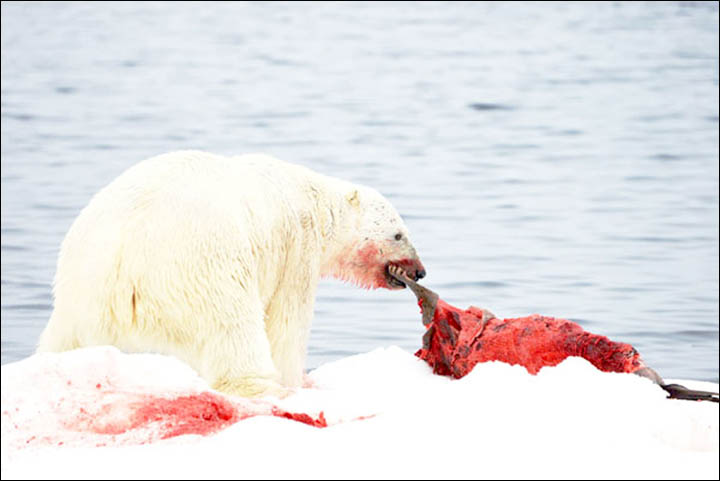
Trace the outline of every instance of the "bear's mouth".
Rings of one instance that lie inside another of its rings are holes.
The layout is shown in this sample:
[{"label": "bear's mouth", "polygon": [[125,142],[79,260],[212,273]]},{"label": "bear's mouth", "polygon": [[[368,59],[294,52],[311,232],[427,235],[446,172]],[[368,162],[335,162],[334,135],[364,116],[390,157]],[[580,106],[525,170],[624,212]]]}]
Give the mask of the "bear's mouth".
[{"label": "bear's mouth", "polygon": [[385,270],[387,284],[392,288],[402,289],[407,287],[406,283],[401,279],[411,279],[411,277],[403,268],[398,265],[392,263],[388,263]]}]

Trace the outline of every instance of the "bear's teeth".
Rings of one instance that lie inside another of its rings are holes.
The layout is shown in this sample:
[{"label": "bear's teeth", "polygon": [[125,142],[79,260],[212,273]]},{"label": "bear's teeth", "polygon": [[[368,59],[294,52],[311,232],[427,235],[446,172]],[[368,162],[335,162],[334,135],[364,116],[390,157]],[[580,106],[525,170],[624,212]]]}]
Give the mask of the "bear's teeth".
[{"label": "bear's teeth", "polygon": [[405,283],[411,279],[405,270],[401,267],[394,264],[390,264],[387,269],[392,278],[391,282],[403,287],[407,287]]}]

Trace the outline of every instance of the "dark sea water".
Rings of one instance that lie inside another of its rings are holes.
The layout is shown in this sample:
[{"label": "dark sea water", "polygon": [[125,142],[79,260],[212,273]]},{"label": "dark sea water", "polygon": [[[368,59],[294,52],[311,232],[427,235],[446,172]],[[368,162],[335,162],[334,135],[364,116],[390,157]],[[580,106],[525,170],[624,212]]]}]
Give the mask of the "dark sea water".
[{"label": "dark sea water", "polygon": [[[52,310],[51,285],[60,243],[71,223],[93,194],[134,163],[162,152],[190,148],[230,155],[260,150],[334,176],[373,186],[385,194],[403,215],[427,269],[425,284],[456,306],[480,305],[503,318],[538,313],[574,319],[590,330],[633,345],[665,377],[718,381],[718,3],[380,3],[2,3],[2,363],[29,356]],[[364,291],[327,279],[319,287],[308,367],[380,346],[397,345],[412,351],[420,346],[423,327],[411,292]]]}]

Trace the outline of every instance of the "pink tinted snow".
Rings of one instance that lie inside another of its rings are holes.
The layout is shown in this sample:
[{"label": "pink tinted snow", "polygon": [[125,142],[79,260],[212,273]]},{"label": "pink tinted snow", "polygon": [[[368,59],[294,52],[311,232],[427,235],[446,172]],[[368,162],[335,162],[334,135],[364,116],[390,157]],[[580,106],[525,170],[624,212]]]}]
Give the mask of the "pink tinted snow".
[{"label": "pink tinted snow", "polygon": [[[318,427],[327,427],[322,411],[316,417],[305,413],[288,412],[267,402],[243,400],[231,400],[219,394],[207,391],[167,397],[136,393],[106,392],[93,401],[74,404],[68,397],[60,400],[55,409],[36,413],[46,419],[46,429],[38,430],[37,424],[27,432],[27,436],[15,439],[26,445],[55,445],[59,446],[76,444],[102,446],[110,445],[143,444],[186,434],[205,435],[214,433],[244,419],[255,416],[276,416]],[[13,419],[24,417],[21,413],[23,406],[2,412],[3,423],[13,427],[16,433],[24,431],[24,426]]]},{"label": "pink tinted snow", "polygon": [[185,385],[179,384],[169,389],[165,386],[153,387],[132,380],[141,378],[136,366],[122,364],[132,358],[119,352],[109,352],[102,356],[87,356],[87,369],[73,359],[66,363],[37,362],[26,365],[14,372],[7,372],[9,385],[17,386],[13,391],[2,389],[2,447],[12,450],[38,446],[102,446],[143,444],[183,435],[209,435],[224,429],[242,420],[256,416],[275,416],[317,427],[326,427],[327,423],[322,412],[315,414],[289,412],[267,401],[234,398],[200,388],[190,377]]}]

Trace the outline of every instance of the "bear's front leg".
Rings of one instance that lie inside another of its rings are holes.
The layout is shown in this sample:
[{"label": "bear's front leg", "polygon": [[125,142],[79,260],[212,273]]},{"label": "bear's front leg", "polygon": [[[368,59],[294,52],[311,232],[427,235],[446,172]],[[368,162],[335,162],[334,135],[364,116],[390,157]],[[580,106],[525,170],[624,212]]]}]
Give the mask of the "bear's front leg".
[{"label": "bear's front leg", "polygon": [[273,361],[269,342],[265,330],[263,314],[257,314],[241,321],[237,324],[224,325],[219,328],[221,332],[207,338],[203,348],[202,359],[203,369],[209,379],[213,379],[212,388],[228,394],[246,397],[276,396],[282,398],[292,392],[282,385],[281,376]]},{"label": "bear's front leg", "polygon": [[[295,388],[299,387],[303,384],[307,346],[314,306],[314,294],[309,296],[298,296],[297,292],[290,293],[280,289],[270,303],[267,310],[266,328],[274,363],[281,375],[281,381],[284,386]],[[313,292],[309,286],[305,292]]]},{"label": "bear's front leg", "polygon": [[231,378],[221,378],[212,385],[213,389],[227,394],[249,398],[260,397],[273,396],[281,399],[286,397],[292,393],[292,390],[284,387],[276,381],[262,377],[237,377]]}]

